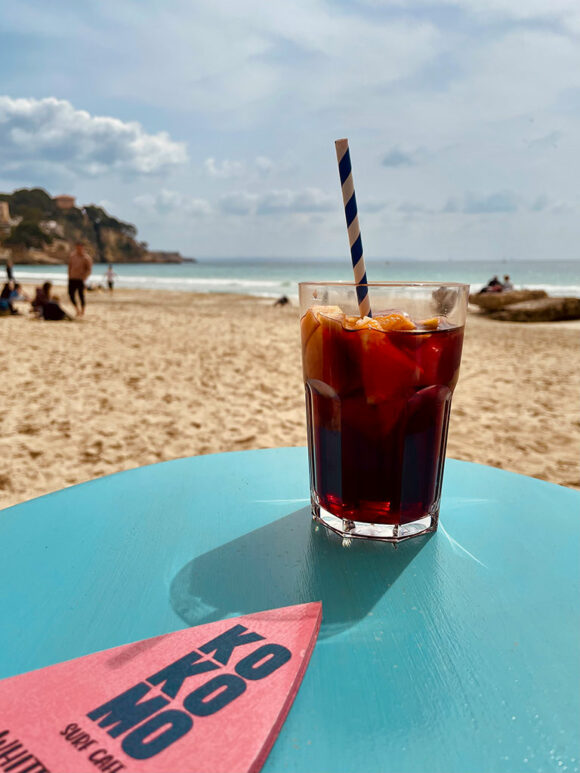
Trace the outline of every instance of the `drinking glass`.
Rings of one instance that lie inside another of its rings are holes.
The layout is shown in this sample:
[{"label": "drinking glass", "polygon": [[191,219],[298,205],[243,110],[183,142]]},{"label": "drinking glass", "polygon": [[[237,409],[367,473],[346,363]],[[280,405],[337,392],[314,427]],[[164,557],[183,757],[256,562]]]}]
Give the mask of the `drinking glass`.
[{"label": "drinking glass", "polygon": [[437,530],[451,401],[458,378],[469,287],[458,283],[368,283],[372,318],[359,316],[356,283],[300,283],[299,287],[303,368],[305,385],[312,513],[314,518],[345,538],[355,537],[395,542]]}]

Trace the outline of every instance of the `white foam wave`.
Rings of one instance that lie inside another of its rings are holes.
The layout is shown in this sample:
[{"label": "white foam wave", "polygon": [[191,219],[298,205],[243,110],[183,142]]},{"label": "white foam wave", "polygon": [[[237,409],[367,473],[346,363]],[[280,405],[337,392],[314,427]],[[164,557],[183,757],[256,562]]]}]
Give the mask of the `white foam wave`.
[{"label": "white foam wave", "polygon": [[[157,288],[169,285],[174,285],[198,287],[220,287],[224,286],[247,287],[283,287],[289,282],[274,280],[262,280],[256,279],[248,280],[233,278],[199,277],[178,277],[131,275],[120,275],[115,280],[118,285],[141,284]],[[27,280],[38,281],[45,278],[51,280],[61,279],[67,280],[67,270],[61,272],[47,271],[43,272],[41,267],[38,271],[17,270],[17,279],[23,281]],[[105,274],[93,273],[89,281],[97,282],[103,279]]]},{"label": "white foam wave", "polygon": [[220,288],[228,286],[244,288],[249,287],[279,287],[283,286],[283,282],[272,280],[250,280],[208,277],[207,278],[142,276],[137,275],[133,276],[120,276],[116,281],[120,284],[125,284],[132,283],[149,285],[159,288],[163,286],[174,285],[196,287],[213,287]]},{"label": "white foam wave", "polygon": [[[297,298],[297,283],[287,278],[274,279],[268,278],[250,278],[205,276],[188,276],[153,274],[123,274],[123,266],[118,266],[116,284],[119,288],[136,289],[140,288],[208,293],[214,292],[247,294],[262,297],[277,297],[284,295]],[[18,280],[28,284],[38,284],[48,280],[59,286],[67,284],[67,272],[65,266],[42,266],[21,268],[17,265],[14,270]],[[580,284],[566,284],[560,283],[546,284],[534,283],[524,284],[517,284],[516,289],[543,289],[551,296],[580,297]],[[105,285],[104,268],[98,266],[90,279],[90,284],[97,285]]]},{"label": "white foam wave", "polygon": [[65,268],[62,272],[43,271],[41,266],[38,271],[31,271],[21,270],[17,265],[14,269],[15,274],[17,274],[16,278],[19,282],[28,279],[32,281],[38,281],[45,277],[48,279],[58,278],[67,279],[67,273]]}]

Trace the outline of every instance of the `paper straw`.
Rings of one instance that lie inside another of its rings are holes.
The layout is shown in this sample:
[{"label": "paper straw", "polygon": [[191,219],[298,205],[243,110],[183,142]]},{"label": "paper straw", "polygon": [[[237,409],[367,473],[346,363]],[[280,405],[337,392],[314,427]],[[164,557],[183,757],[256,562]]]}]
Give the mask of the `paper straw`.
[{"label": "paper straw", "polygon": [[362,244],[352,172],[348,143],[348,139],[338,139],[335,143],[348,233],[350,249],[359,308],[361,316],[372,316],[368,292],[366,270],[364,261]]}]

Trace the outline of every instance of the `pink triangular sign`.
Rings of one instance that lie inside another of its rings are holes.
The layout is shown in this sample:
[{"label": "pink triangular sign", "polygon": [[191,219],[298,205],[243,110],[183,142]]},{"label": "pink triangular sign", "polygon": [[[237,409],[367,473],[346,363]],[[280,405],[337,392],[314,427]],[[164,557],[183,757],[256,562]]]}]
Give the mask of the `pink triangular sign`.
[{"label": "pink triangular sign", "polygon": [[61,773],[120,773],[170,771],[174,773],[231,773],[260,770],[273,744],[299,687],[315,643],[321,620],[321,604],[317,602],[255,613],[191,628],[82,657],[1,681],[0,686],[0,768],[15,773],[53,771]]}]

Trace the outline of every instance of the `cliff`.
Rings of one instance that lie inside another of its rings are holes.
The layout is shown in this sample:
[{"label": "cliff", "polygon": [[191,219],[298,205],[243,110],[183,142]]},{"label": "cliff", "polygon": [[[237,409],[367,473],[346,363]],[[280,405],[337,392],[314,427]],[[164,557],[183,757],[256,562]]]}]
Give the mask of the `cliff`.
[{"label": "cliff", "polygon": [[15,263],[56,264],[65,262],[75,242],[80,241],[84,243],[96,263],[130,263],[135,262],[168,263],[180,263],[184,258],[177,252],[150,251],[147,244],[137,240],[137,230],[134,225],[119,220],[110,215],[104,208],[93,205],[77,207],[72,197],[64,196],[53,198],[42,188],[17,190],[10,194],[0,193],[0,259],[10,259]]}]

